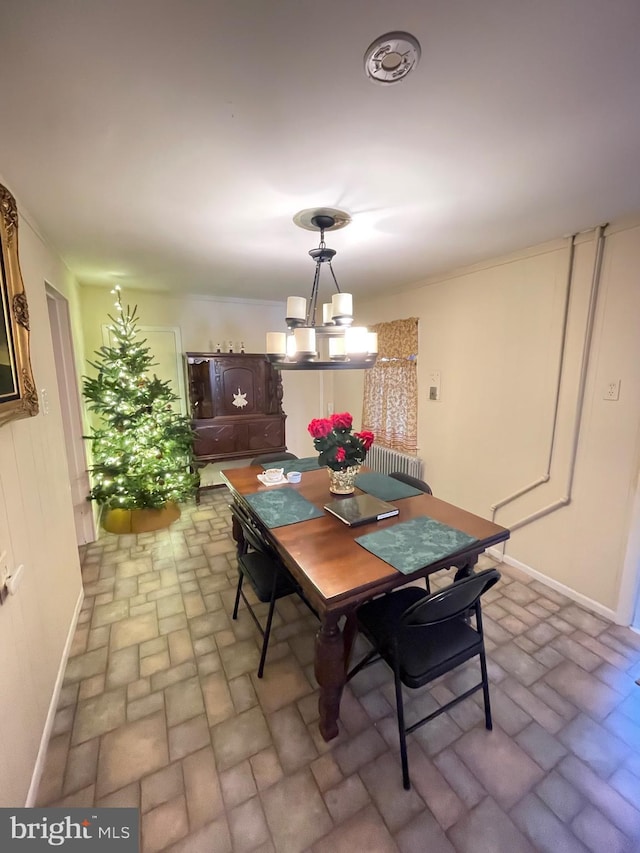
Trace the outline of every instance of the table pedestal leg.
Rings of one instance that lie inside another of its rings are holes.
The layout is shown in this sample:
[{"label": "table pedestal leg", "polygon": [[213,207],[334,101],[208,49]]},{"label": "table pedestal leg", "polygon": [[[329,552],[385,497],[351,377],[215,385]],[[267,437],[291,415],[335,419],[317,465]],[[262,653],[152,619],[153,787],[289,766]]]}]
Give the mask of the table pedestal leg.
[{"label": "table pedestal leg", "polygon": [[338,625],[339,616],[332,614],[324,617],[316,638],[315,661],[315,676],[320,686],[319,709],[320,714],[319,729],[325,741],[329,741],[338,735],[338,720],[340,701],[345,681],[345,661],[343,637]]},{"label": "table pedestal leg", "polygon": [[[467,563],[458,567],[454,578],[454,582],[470,577],[473,573],[477,558],[476,561]],[[467,610],[463,618],[466,623],[470,625],[473,609]]]},{"label": "table pedestal leg", "polygon": [[475,564],[475,560],[474,563],[467,563],[463,565],[458,567],[454,578],[454,582],[468,577],[473,574]]},{"label": "table pedestal leg", "polygon": [[358,630],[358,625],[355,611],[351,611],[346,614],[345,622],[343,628],[344,668],[346,674],[349,669],[349,663],[352,650]]}]

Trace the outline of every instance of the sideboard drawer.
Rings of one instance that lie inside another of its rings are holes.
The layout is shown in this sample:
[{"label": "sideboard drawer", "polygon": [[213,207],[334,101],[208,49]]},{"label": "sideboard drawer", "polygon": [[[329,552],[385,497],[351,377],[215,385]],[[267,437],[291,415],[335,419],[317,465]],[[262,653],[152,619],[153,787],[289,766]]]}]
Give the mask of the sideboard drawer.
[{"label": "sideboard drawer", "polygon": [[279,449],[284,447],[284,420],[279,418],[271,418],[254,421],[248,424],[248,448],[258,451],[264,449]]}]

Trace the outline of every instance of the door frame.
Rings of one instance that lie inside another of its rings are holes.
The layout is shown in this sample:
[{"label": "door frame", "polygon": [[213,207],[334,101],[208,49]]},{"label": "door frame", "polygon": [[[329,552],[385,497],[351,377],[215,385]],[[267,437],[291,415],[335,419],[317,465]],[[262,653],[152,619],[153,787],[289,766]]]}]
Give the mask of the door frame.
[{"label": "door frame", "polygon": [[68,300],[46,280],[45,286],[62,420],[76,532],[76,538],[78,546],[95,541],[97,537],[95,520],[92,505],[86,498],[89,494],[91,487],[89,475],[84,434],[81,400],[75,362]]}]

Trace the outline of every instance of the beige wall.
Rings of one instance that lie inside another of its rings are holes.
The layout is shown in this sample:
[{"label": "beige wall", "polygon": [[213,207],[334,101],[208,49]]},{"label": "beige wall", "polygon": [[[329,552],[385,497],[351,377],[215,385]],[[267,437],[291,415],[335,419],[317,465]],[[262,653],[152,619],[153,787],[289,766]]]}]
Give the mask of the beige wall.
[{"label": "beige wall", "polygon": [[81,591],[81,583],[62,428],[44,284],[46,280],[73,299],[74,284],[67,271],[22,215],[19,226],[19,254],[30,314],[32,367],[37,387],[48,391],[49,413],[40,412],[36,417],[14,421],[0,428],[0,551],[7,550],[10,567],[24,564],[24,580],[16,595],[10,597],[0,609],[0,647],[2,654],[0,696],[0,718],[2,722],[2,739],[0,743],[0,806],[21,806],[25,804],[63,653]]},{"label": "beige wall", "polygon": [[[492,505],[547,473],[562,327],[561,321],[567,276],[568,242],[561,240],[369,302],[358,318],[368,323],[410,316],[419,316],[419,454],[425,461],[425,476],[438,496],[490,518]],[[637,276],[640,268],[640,223],[623,223],[607,229],[601,281],[591,346],[571,502],[565,507],[514,532],[505,550],[508,556],[611,611],[629,612],[629,600],[619,601],[624,561],[631,572],[640,564],[640,554],[628,552],[640,457],[640,289]],[[591,232],[577,240],[557,433],[549,482],[498,511],[495,521],[507,526],[567,495],[578,382],[594,256],[594,236]],[[337,377],[336,399],[357,399],[361,394],[362,376]],[[441,371],[441,402],[428,401],[427,375],[430,370]],[[606,383],[621,379],[620,401],[612,402],[602,399]],[[632,596],[633,583],[625,583],[625,598]]]},{"label": "beige wall", "polygon": [[312,418],[325,417],[332,412],[350,411],[353,416],[355,429],[359,428],[361,422],[362,402],[362,371],[283,371],[284,400],[287,405],[288,419],[288,448],[301,457],[316,455],[307,427]]}]

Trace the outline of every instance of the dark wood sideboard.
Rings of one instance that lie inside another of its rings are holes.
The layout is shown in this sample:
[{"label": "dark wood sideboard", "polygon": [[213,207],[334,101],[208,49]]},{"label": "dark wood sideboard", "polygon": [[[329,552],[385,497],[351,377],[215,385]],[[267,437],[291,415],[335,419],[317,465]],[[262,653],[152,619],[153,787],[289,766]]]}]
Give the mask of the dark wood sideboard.
[{"label": "dark wood sideboard", "polygon": [[279,372],[275,370],[264,354],[188,352],[185,355],[187,366],[188,394],[193,427],[196,433],[194,452],[197,464],[202,465],[222,460],[251,458],[261,453],[285,450],[285,415],[282,409],[282,384]]}]

